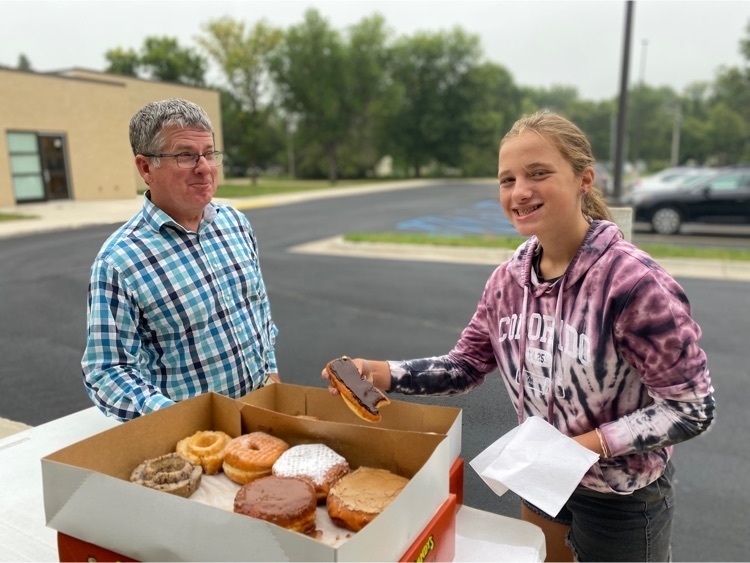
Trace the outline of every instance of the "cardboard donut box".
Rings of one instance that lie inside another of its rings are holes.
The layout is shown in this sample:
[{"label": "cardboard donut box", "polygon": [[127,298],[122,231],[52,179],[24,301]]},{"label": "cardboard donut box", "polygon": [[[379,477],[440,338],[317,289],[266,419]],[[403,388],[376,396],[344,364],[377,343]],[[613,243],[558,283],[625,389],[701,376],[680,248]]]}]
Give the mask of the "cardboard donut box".
[{"label": "cardboard donut box", "polygon": [[[65,536],[136,560],[327,561],[401,560],[405,555],[432,561],[438,538],[429,534],[433,527],[453,533],[455,497],[450,494],[449,472],[460,464],[461,410],[396,401],[382,409],[383,419],[378,425],[361,422],[340,400],[323,389],[276,383],[236,400],[211,393],[202,395],[126,423],[58,451],[42,459],[45,513],[47,525]],[[293,444],[323,442],[347,458],[351,467],[368,466],[385,468],[411,479],[408,484],[384,512],[359,532],[334,547],[316,539],[249,517],[128,482],[130,473],[141,461],[174,451],[177,441],[200,430],[221,430],[233,436],[262,430]],[[453,558],[454,540],[445,533],[440,551],[441,559]],[[317,420],[301,418],[297,415],[315,416]]]}]

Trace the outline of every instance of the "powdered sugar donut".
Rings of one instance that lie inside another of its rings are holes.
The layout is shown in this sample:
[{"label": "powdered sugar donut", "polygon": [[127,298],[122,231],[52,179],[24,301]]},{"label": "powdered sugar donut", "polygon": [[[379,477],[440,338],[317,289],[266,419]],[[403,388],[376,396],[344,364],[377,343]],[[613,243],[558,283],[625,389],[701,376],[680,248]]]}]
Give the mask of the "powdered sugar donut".
[{"label": "powdered sugar donut", "polygon": [[318,500],[325,500],[332,485],[340,478],[349,472],[349,465],[346,459],[324,444],[320,443],[295,445],[284,452],[274,464],[272,468],[272,474],[283,478],[298,478],[308,481],[314,486]]}]

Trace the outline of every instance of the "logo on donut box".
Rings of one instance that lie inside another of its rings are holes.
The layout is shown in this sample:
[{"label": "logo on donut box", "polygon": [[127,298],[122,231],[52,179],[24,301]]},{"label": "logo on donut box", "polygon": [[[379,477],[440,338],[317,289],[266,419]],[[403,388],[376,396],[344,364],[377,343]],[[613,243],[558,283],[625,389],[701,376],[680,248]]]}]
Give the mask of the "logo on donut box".
[{"label": "logo on donut box", "polygon": [[[223,560],[246,561],[292,560],[306,561],[399,560],[427,528],[449,498],[449,440],[445,434],[407,431],[322,420],[310,420],[209,393],[133,420],[58,451],[42,459],[45,513],[48,526],[70,536],[137,560]],[[408,478],[409,482],[389,506],[360,532],[344,534],[333,544],[209,504],[144,487],[128,481],[132,470],[145,460],[172,452],[180,440],[201,430],[223,431],[233,437],[256,431],[265,432],[293,444],[324,443],[345,457],[352,468],[363,466],[383,468]]]}]

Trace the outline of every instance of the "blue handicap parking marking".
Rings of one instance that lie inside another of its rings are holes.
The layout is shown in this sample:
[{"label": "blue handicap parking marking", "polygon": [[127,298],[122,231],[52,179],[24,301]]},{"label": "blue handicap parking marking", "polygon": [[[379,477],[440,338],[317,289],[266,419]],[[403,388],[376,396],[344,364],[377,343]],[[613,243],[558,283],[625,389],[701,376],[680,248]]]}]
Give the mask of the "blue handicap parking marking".
[{"label": "blue handicap parking marking", "polygon": [[427,215],[400,222],[396,225],[397,230],[402,231],[460,235],[464,234],[479,235],[483,234],[506,235],[519,235],[506,216],[499,202],[491,200],[485,200],[477,203],[471,208],[458,209],[447,215]]}]

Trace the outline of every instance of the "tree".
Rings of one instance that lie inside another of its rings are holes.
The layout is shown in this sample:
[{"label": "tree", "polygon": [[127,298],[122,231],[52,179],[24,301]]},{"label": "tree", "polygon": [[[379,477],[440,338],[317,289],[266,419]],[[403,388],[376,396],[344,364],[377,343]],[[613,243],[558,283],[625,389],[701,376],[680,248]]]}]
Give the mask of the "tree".
[{"label": "tree", "polygon": [[461,94],[467,75],[479,62],[481,50],[477,36],[468,34],[458,27],[451,31],[434,33],[420,32],[411,37],[401,39],[395,44],[392,68],[392,76],[398,88],[397,108],[389,118],[389,132],[395,161],[411,168],[418,178],[424,166],[434,161],[451,166],[460,165],[460,152],[455,148],[461,145],[466,133],[463,127],[467,121],[470,110]]},{"label": "tree", "polygon": [[174,82],[201,87],[205,85],[204,77],[206,69],[206,62],[204,58],[196,53],[192,49],[180,47],[176,38],[165,37],[147,37],[144,42],[141,58],[141,66],[148,74],[152,78],[167,82]]},{"label": "tree", "polygon": [[244,158],[247,166],[251,169],[252,183],[256,183],[259,166],[269,155],[276,152],[276,148],[267,142],[264,134],[269,123],[270,113],[266,109],[270,83],[268,68],[269,55],[279,44],[283,36],[282,32],[262,21],[257,22],[252,28],[246,29],[245,24],[229,17],[224,17],[207,23],[204,27],[205,35],[195,39],[218,65],[224,75],[230,94],[239,106],[234,113],[237,120],[243,123],[242,136],[239,145],[244,156],[236,155],[237,158]]},{"label": "tree", "polygon": [[748,130],[747,121],[739,114],[722,103],[718,103],[711,108],[708,121],[709,125],[708,136],[713,164],[718,165],[725,165],[739,162],[745,155],[745,142],[748,136]]},{"label": "tree", "polygon": [[104,71],[128,76],[148,78],[169,82],[174,82],[188,85],[201,87],[205,85],[206,60],[189,48],[184,48],[179,45],[177,39],[165,37],[147,37],[144,41],[140,54],[131,49],[126,50],[119,47],[109,50],[104,54],[109,64]]},{"label": "tree", "polygon": [[373,170],[387,145],[386,132],[382,125],[384,120],[393,109],[394,87],[389,73],[391,58],[390,42],[391,34],[382,16],[375,15],[364,19],[349,28],[347,38],[344,96],[342,105],[349,127],[346,144],[339,150],[341,166],[347,176],[362,177]]},{"label": "tree", "polygon": [[519,115],[521,103],[521,91],[514,83],[511,75],[507,69],[494,63],[487,62],[469,69],[459,87],[458,98],[466,108],[461,126],[463,132],[460,146],[457,147],[459,158],[458,166],[464,176],[495,176],[497,172],[497,156],[499,144],[502,136]]},{"label": "tree", "polygon": [[109,50],[105,54],[105,59],[109,62],[104,72],[134,77],[138,77],[138,71],[141,65],[140,56],[132,49],[126,50],[119,47]]},{"label": "tree", "polygon": [[361,136],[377,103],[383,82],[382,65],[387,53],[386,45],[387,35],[382,17],[367,18],[350,29],[346,37],[331,28],[316,10],[311,9],[306,12],[302,23],[287,30],[284,41],[271,57],[270,66],[283,108],[296,118],[300,136],[319,146],[327,161],[327,175],[330,182],[335,184],[339,175],[339,152],[343,144],[354,138],[361,143],[366,137]]},{"label": "tree", "polygon": [[21,53],[19,56],[17,66],[17,70],[29,71],[33,70],[30,61],[25,54]]}]

